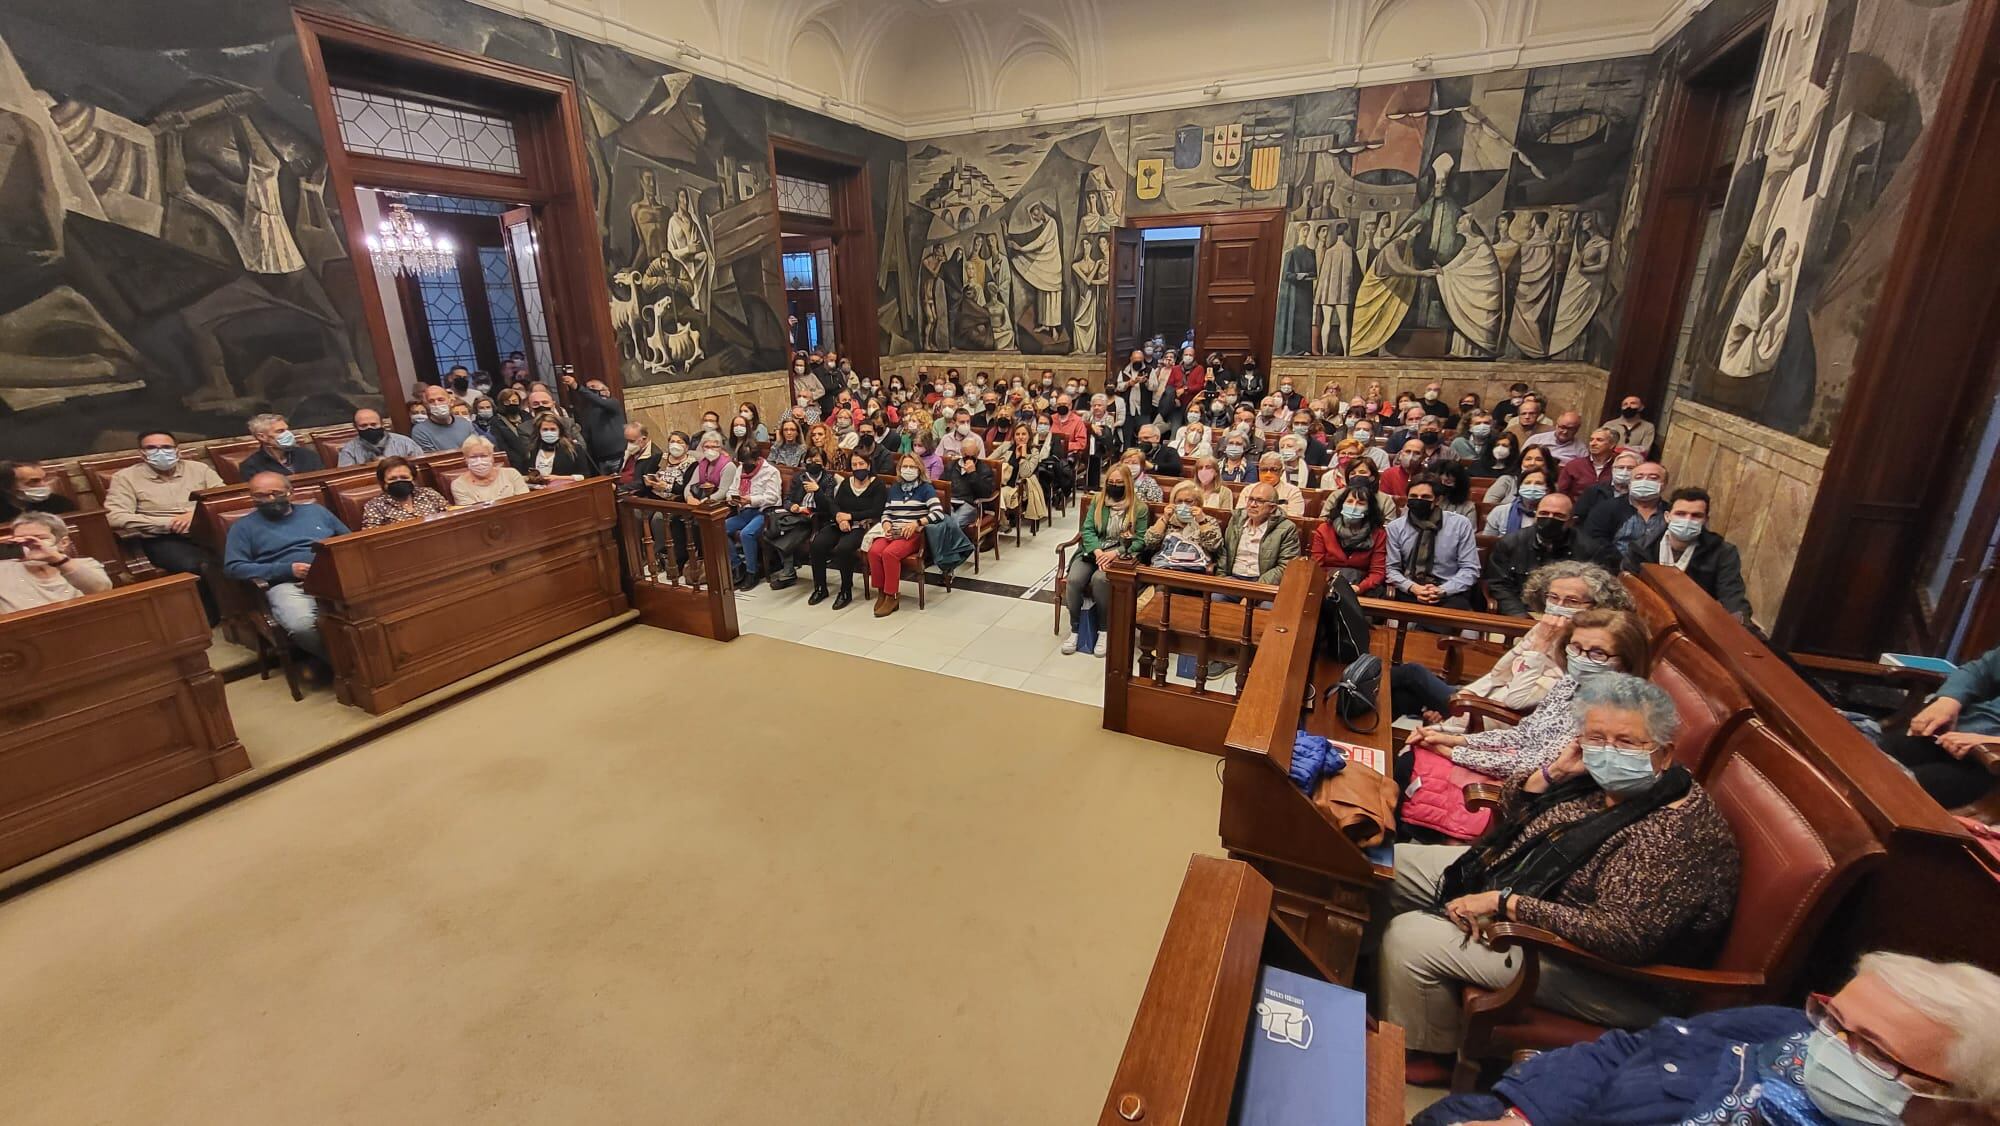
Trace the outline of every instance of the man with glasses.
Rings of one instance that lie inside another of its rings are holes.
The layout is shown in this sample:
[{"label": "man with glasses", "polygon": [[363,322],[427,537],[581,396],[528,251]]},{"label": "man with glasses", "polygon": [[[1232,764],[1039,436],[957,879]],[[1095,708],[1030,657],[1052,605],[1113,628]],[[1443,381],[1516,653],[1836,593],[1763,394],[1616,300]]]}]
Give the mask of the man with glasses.
[{"label": "man with glasses", "polygon": [[255,583],[263,588],[271,613],[295,644],[323,662],[327,654],[317,628],[318,605],[300,586],[311,568],[314,543],[348,533],[348,529],[326,508],[318,504],[293,505],[289,477],[275,472],[264,472],[250,479],[249,492],[257,511],[234,522],[227,535],[223,567],[228,578]]},{"label": "man with glasses", "polygon": [[[1526,436],[1524,446],[1544,446],[1552,456],[1564,462],[1591,455],[1591,448],[1579,439],[1583,418],[1577,411],[1565,411],[1556,421],[1552,429]],[[1607,439],[1606,448],[1608,457],[1609,443]]]},{"label": "man with glasses", "polygon": [[223,487],[224,482],[207,462],[182,460],[174,434],[161,430],[144,431],[138,438],[142,461],[117,471],[109,482],[104,500],[108,524],[121,536],[136,540],[151,565],[168,574],[188,573],[204,577],[199,590],[211,624],[219,618],[209,584],[214,558],[188,535],[195,515],[194,492]]},{"label": "man with glasses", "polygon": [[1877,952],[1862,956],[1855,976],[1837,994],[1809,996],[1803,1011],[1779,1005],[1722,1009],[1689,1018],[1667,1018],[1639,1031],[1610,1031],[1597,1040],[1539,1054],[1511,1068],[1489,1093],[1452,1095],[1417,1115],[1412,1125],[1551,1126],[1591,1123],[1684,1122],[1897,1123],[1989,1121],[2000,1104],[2000,1040],[1991,1017],[2000,1010],[2000,977],[1970,964],[1936,962],[1904,954]]},{"label": "man with glasses", "polygon": [[[1524,618],[1532,615],[1522,596],[1529,574],[1546,564],[1575,558],[1571,499],[1559,492],[1551,492],[1538,501],[1534,521],[1500,538],[1489,551],[1485,572],[1487,587],[1496,604],[1496,613]],[[1590,608],[1587,602],[1574,608]]]}]

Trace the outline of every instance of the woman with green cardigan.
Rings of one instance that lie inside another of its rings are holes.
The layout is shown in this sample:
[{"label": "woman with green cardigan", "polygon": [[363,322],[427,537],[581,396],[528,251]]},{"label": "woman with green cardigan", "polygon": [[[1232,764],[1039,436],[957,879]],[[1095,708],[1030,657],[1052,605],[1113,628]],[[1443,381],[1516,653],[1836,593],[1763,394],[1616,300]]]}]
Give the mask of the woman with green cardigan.
[{"label": "woman with green cardigan", "polygon": [[1129,471],[1122,463],[1107,468],[1101,492],[1092,500],[1082,523],[1080,550],[1070,562],[1066,580],[1066,603],[1074,631],[1060,649],[1066,656],[1078,650],[1083,601],[1087,593],[1096,605],[1099,628],[1093,655],[1103,658],[1108,650],[1108,637],[1102,630],[1110,597],[1109,582],[1103,568],[1117,559],[1136,555],[1147,529],[1148,507],[1133,488]]}]

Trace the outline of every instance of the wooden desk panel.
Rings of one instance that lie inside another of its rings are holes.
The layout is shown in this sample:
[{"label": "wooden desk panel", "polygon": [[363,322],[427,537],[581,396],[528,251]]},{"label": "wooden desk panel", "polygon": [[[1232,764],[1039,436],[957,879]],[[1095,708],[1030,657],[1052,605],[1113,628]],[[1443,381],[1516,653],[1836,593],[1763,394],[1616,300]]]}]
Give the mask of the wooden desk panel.
[{"label": "wooden desk panel", "polygon": [[615,512],[612,480],[600,477],[572,487],[545,490],[420,521],[410,521],[335,538],[319,545],[305,589],[321,600],[320,628],[333,663],[340,700],[377,714],[626,610],[614,537]]},{"label": "wooden desk panel", "polygon": [[212,639],[192,575],[179,575],[0,618],[0,678],[9,688],[0,715],[0,868],[20,863],[250,768],[249,760],[234,731],[221,684],[205,656]]}]

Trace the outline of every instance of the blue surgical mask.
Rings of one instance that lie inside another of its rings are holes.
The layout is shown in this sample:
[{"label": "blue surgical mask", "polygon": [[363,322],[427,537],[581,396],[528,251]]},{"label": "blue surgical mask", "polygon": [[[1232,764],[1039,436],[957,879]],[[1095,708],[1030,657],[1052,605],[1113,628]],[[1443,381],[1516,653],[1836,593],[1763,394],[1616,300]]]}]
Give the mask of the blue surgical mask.
[{"label": "blue surgical mask", "polygon": [[1471,426],[1470,431],[1476,437],[1487,437],[1491,432],[1492,428],[1490,424],[1486,423],[1476,423]]},{"label": "blue surgical mask", "polygon": [[1633,479],[1629,487],[1629,492],[1632,497],[1640,499],[1651,499],[1657,497],[1661,490],[1661,484],[1657,479]]},{"label": "blue surgical mask", "polygon": [[1802,1083],[1808,1096],[1817,1108],[1840,1122],[1882,1126],[1895,1126],[1902,1121],[1902,1112],[1912,1096],[1911,1090],[1896,1080],[1884,1077],[1866,1065],[1851,1049],[1825,1033],[1816,1029],[1807,1040]]},{"label": "blue surgical mask", "polygon": [[162,473],[171,471],[176,467],[179,461],[178,451],[174,449],[152,449],[144,452],[144,459],[150,467]]},{"label": "blue surgical mask", "polygon": [[1364,519],[1367,513],[1367,506],[1359,504],[1343,504],[1341,512],[1343,519],[1351,523],[1359,523]]},{"label": "blue surgical mask", "polygon": [[[1643,791],[1652,784],[1656,777],[1650,755],[1630,752],[1607,745],[1584,744],[1581,749],[1586,769],[1598,786],[1610,794],[1625,796]],[[1572,669],[1576,661],[1572,657]]]},{"label": "blue surgical mask", "polygon": [[275,444],[281,448],[288,449],[293,448],[297,441],[296,435],[288,429],[279,433],[274,439]]},{"label": "blue surgical mask", "polygon": [[1189,522],[1193,519],[1194,513],[1193,507],[1186,503],[1177,503],[1174,510],[1176,519],[1183,523]]},{"label": "blue surgical mask", "polygon": [[1699,520],[1684,518],[1668,520],[1667,525],[1667,530],[1675,539],[1684,543],[1694,541],[1701,533],[1705,523]]},{"label": "blue surgical mask", "polygon": [[1524,507],[1531,508],[1547,495],[1548,491],[1545,486],[1535,484],[1521,485],[1517,494],[1524,503]]}]

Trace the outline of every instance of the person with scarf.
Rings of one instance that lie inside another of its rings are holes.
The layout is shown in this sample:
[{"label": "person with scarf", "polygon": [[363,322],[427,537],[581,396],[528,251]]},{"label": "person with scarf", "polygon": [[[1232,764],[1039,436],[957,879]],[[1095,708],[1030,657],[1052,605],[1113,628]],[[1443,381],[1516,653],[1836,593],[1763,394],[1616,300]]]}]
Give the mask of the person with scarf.
[{"label": "person with scarf", "polygon": [[[1373,990],[1383,1018],[1405,1029],[1407,1082],[1436,1086],[1449,1076],[1448,1054],[1459,1044],[1463,987],[1504,988],[1518,976],[1517,957],[1486,947],[1478,936],[1491,922],[1516,922],[1546,930],[1606,961],[1633,966],[1667,957],[1696,966],[1711,956],[1725,933],[1737,896],[1741,859],[1729,824],[1693,777],[1671,755],[1678,718],[1670,695],[1638,676],[1606,671],[1578,687],[1574,703],[1577,735],[1554,760],[1506,783],[1490,828],[1470,846],[1399,843],[1394,848],[1395,882],[1381,894],[1373,915],[1389,921],[1381,935]],[[1536,1006],[1607,1026],[1638,1029],[1659,1018],[1667,1001],[1638,987],[1552,959],[1544,963],[1533,997]]]},{"label": "person with scarf", "polygon": [[1382,511],[1375,505],[1372,491],[1364,487],[1349,486],[1340,490],[1329,506],[1328,517],[1315,528],[1309,544],[1309,552],[1314,561],[1324,569],[1347,579],[1358,597],[1377,596],[1386,582],[1387,537]]},{"label": "person with scarf", "polygon": [[1482,576],[1473,522],[1439,507],[1437,480],[1427,473],[1409,482],[1406,512],[1388,527],[1387,577],[1394,599],[1473,611],[1473,591]]},{"label": "person with scarf", "polygon": [[759,546],[769,511],[777,507],[781,500],[781,474],[775,465],[770,464],[755,441],[746,439],[738,446],[735,460],[724,473],[720,494],[733,511],[725,522],[732,560],[734,585],[739,592],[753,589],[758,581],[762,561]]},{"label": "person with scarf", "polygon": [[635,493],[643,490],[645,478],[655,472],[662,457],[661,451],[652,444],[646,426],[629,420],[623,428],[624,447],[615,476],[617,481],[616,491],[621,494]]},{"label": "person with scarf", "polygon": [[1481,531],[1488,536],[1503,537],[1525,527],[1533,526],[1540,503],[1554,491],[1555,473],[1543,466],[1522,471],[1513,491],[1511,503],[1497,503],[1488,513]]},{"label": "person with scarf", "polygon": [[786,589],[796,583],[798,566],[817,527],[832,522],[834,489],[838,482],[826,469],[824,456],[816,449],[808,448],[786,491],[782,505],[767,516],[763,536],[764,542],[778,566],[768,584],[773,591]]},{"label": "person with scarf", "polygon": [[1687,1018],[1667,1017],[1640,1031],[1612,1030],[1591,1041],[1540,1053],[1510,1069],[1488,1093],[1451,1095],[1418,1114],[1411,1126],[1597,1126],[1651,1123],[1783,1123],[1789,1126],[1847,1126],[1851,1124],[1990,1123],[2000,1119],[2000,1036],[1992,1032],[1991,1014],[2000,1010],[2000,976],[1972,964],[1937,962],[1906,954],[1876,951],[1862,954],[1851,980],[1834,995],[1808,994],[1803,1007],[1760,1005],[1716,1010]]},{"label": "person with scarf", "polygon": [[869,530],[863,541],[871,580],[877,592],[874,615],[879,618],[895,613],[899,607],[899,584],[904,560],[922,549],[926,528],[945,519],[942,504],[936,489],[926,477],[919,458],[913,454],[902,455],[896,466],[896,481],[888,486],[881,522]]},{"label": "person with scarf", "polygon": [[1078,551],[1069,561],[1064,584],[1064,600],[1074,631],[1061,645],[1061,654],[1072,655],[1079,651],[1082,628],[1083,600],[1090,596],[1098,614],[1100,627],[1093,655],[1103,657],[1108,651],[1108,633],[1101,628],[1107,618],[1110,596],[1109,579],[1103,569],[1119,559],[1135,556],[1147,528],[1149,508],[1132,484],[1130,461],[1122,460],[1107,469],[1103,489],[1090,502],[1083,516]]}]

